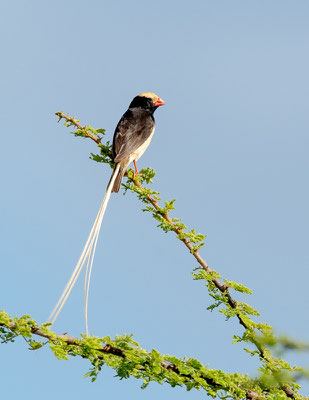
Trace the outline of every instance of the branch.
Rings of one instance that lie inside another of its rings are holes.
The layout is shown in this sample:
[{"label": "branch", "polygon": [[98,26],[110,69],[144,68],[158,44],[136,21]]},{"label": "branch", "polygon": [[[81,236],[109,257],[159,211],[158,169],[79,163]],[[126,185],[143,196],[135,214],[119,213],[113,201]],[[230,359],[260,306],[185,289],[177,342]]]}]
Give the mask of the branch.
[{"label": "branch", "polygon": [[[210,268],[205,260],[200,255],[198,250],[194,249],[194,245],[185,237],[179,237],[179,240],[183,242],[190,252],[195,258],[204,271],[211,275],[215,272]],[[177,226],[174,222],[170,217],[167,212],[162,212],[161,208],[156,200],[150,195],[146,194],[146,196],[149,201],[157,211],[172,227],[172,231],[178,236],[182,234],[183,230]],[[221,283],[219,279],[213,277],[212,282],[219,291],[225,295],[227,299],[228,303],[232,309],[237,310],[237,303],[232,297],[229,291],[228,285]],[[269,351],[264,349],[256,339],[252,335],[251,340],[256,346],[259,352],[260,357],[268,363],[276,361],[276,359],[272,356],[271,356]],[[297,395],[290,387],[285,385],[281,388],[289,398],[295,399]],[[240,324],[247,330],[252,330],[251,326],[245,322],[244,318],[242,317],[240,313],[236,314]],[[143,189],[143,187],[139,181],[132,177],[131,180],[137,188]],[[258,399],[258,397],[246,397],[249,398]],[[253,396],[257,396],[254,393]]]},{"label": "branch", "polygon": [[[5,342],[12,341],[19,335],[23,336],[32,349],[42,348],[42,343],[31,340],[33,334],[47,339],[54,354],[59,358],[65,358],[69,355],[78,355],[84,358],[88,358],[92,364],[100,370],[104,362],[110,366],[110,357],[119,359],[111,366],[116,369],[120,377],[129,377],[128,370],[125,376],[121,376],[119,372],[126,368],[127,364],[134,362],[134,368],[131,367],[130,373],[137,378],[136,370],[148,384],[150,380],[165,381],[173,385],[186,385],[188,389],[203,387],[210,396],[220,395],[219,391],[223,391],[237,400],[245,397],[252,400],[266,400],[266,396],[246,387],[250,385],[252,387],[256,386],[256,382],[239,374],[228,374],[221,371],[209,370],[196,360],[191,359],[181,360],[175,357],[161,355],[155,350],[148,352],[139,348],[138,344],[129,336],[119,337],[114,342],[107,338],[99,338],[92,336],[79,338],[63,334],[58,334],[49,330],[48,324],[44,324],[40,327],[28,316],[12,319],[4,312],[0,312],[0,329],[1,337]],[[96,371],[92,371],[86,375],[96,378]],[[236,385],[235,381],[242,383]],[[118,346],[114,345],[118,340]],[[98,366],[98,361],[102,363]],[[174,364],[171,360],[175,360]]]},{"label": "branch", "polygon": [[55,115],[59,116],[58,122],[62,121],[61,120],[61,119],[65,119],[65,126],[69,127],[72,126],[76,126],[78,129],[78,131],[75,131],[75,136],[78,136],[87,137],[91,139],[97,144],[99,145],[101,143],[101,139],[97,134],[92,128],[88,126],[84,126],[80,125],[80,121],[75,118],[76,117],[71,117],[61,112],[56,112]]},{"label": "branch", "polygon": [[[141,170],[141,175],[135,175],[132,170],[127,170],[126,175],[129,181],[124,186],[126,190],[130,190],[136,193],[141,201],[149,205],[142,211],[150,211],[154,218],[160,222],[159,226],[166,232],[172,231],[176,234],[178,239],[183,242],[190,252],[198,262],[200,271],[199,273],[193,273],[194,279],[205,279],[210,295],[216,300],[215,304],[208,308],[212,309],[224,304],[227,308],[221,311],[229,318],[235,315],[239,322],[245,329],[243,337],[235,337],[236,341],[242,341],[254,343],[257,349],[256,351],[249,351],[252,355],[257,354],[263,363],[265,368],[271,372],[274,376],[282,369],[292,372],[296,371],[288,363],[272,356],[268,348],[266,348],[264,342],[256,332],[257,331],[265,337],[273,337],[272,328],[268,325],[254,322],[248,315],[259,315],[259,313],[250,306],[245,303],[240,303],[233,299],[230,293],[230,288],[245,293],[252,293],[249,289],[238,283],[225,281],[223,284],[220,280],[220,275],[208,266],[207,262],[202,257],[199,252],[200,247],[204,244],[204,236],[200,234],[196,234],[194,230],[186,232],[186,226],[178,221],[181,220],[169,217],[169,212],[175,208],[173,206],[174,200],[165,203],[165,207],[160,207],[158,193],[142,186],[142,182],[151,183],[155,172],[149,169]],[[108,163],[113,167],[109,143],[105,146],[101,144],[101,139],[97,134],[99,131],[104,134],[105,130],[95,130],[88,126],[82,127],[78,120],[62,113],[58,112],[59,121],[64,117],[66,126],[75,126],[79,129],[73,132],[75,136],[89,137],[101,148],[101,156],[92,154],[93,160],[100,162]],[[280,387],[284,392],[288,398],[302,398],[288,385],[282,383]]]}]

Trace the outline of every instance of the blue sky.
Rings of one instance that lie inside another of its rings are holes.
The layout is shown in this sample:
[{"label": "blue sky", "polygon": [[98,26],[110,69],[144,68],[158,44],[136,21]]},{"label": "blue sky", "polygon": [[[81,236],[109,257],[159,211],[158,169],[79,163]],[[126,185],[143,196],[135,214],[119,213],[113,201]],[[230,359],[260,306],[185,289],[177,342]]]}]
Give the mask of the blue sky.
[{"label": "blue sky", "polygon": [[[140,168],[150,166],[157,171],[154,187],[161,191],[163,200],[177,198],[175,216],[181,217],[188,226],[208,235],[202,255],[224,278],[242,283],[254,290],[250,298],[242,298],[261,312],[261,321],[271,323],[277,331],[302,340],[308,339],[309,320],[308,313],[308,171],[308,118],[309,66],[308,39],[309,2],[305,1],[185,1],[58,1],[48,2],[19,0],[0,4],[1,68],[1,229],[2,278],[0,306],[13,315],[30,314],[40,322],[46,320],[76,263],[104,194],[111,170],[88,159],[89,153],[97,151],[94,143],[73,137],[65,127],[56,123],[55,112],[60,110],[78,116],[82,123],[106,129],[108,139],[112,138],[115,125],[133,97],[143,91],[153,91],[167,102],[156,113],[157,129],[151,145],[138,164]],[[239,346],[231,344],[233,334],[241,333],[241,328],[233,321],[225,321],[222,315],[205,311],[211,301],[201,283],[192,281],[189,273],[197,264],[173,235],[160,232],[151,217],[141,212],[141,205],[133,195],[113,195],[106,214],[96,254],[89,304],[89,322],[91,333],[100,336],[131,333],[143,347],[178,356],[192,356],[213,367],[228,371],[255,372],[257,364]],[[0,347],[4,368],[1,373],[2,393],[16,399],[30,399],[44,393],[45,399],[93,396],[126,397],[149,399],[201,399],[206,393],[152,384],[145,392],[139,389],[141,382],[132,379],[120,382],[106,368],[94,385],[82,377],[89,367],[86,360],[57,361],[47,349],[37,352],[28,352],[25,343],[20,340],[15,344]],[[56,331],[79,335],[84,329],[81,280],[74,290],[55,326]],[[290,356],[288,360],[308,366],[308,355]]]}]

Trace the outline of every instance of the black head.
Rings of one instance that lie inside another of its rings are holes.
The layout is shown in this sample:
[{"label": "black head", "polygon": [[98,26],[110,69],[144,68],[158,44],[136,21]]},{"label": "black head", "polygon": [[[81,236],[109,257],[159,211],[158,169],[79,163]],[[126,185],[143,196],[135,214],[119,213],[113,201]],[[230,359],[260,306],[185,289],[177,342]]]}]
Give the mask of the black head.
[{"label": "black head", "polygon": [[147,110],[151,112],[152,113],[160,106],[165,104],[163,100],[153,93],[148,92],[144,92],[134,98],[130,104],[129,108],[142,108]]}]

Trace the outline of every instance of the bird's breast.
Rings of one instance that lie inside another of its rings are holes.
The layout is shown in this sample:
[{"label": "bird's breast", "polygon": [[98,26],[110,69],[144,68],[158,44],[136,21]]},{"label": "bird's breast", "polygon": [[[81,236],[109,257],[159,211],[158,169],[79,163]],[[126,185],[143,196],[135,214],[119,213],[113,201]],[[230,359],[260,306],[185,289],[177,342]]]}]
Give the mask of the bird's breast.
[{"label": "bird's breast", "polygon": [[137,161],[143,154],[149,145],[153,136],[155,130],[155,126],[154,126],[150,135],[141,146],[138,147],[130,156],[130,162],[134,161],[133,160]]}]

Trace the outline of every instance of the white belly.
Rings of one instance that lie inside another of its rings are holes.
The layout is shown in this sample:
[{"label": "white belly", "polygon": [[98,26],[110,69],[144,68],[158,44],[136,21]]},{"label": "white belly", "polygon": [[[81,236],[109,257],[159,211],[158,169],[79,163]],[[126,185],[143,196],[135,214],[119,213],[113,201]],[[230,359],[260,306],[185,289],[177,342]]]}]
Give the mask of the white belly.
[{"label": "white belly", "polygon": [[153,136],[155,128],[156,127],[154,127],[151,134],[145,142],[130,155],[130,162],[134,161],[133,160],[137,161],[143,154],[149,145]]}]

